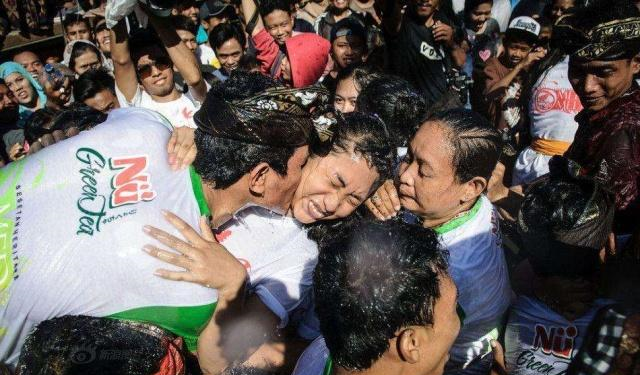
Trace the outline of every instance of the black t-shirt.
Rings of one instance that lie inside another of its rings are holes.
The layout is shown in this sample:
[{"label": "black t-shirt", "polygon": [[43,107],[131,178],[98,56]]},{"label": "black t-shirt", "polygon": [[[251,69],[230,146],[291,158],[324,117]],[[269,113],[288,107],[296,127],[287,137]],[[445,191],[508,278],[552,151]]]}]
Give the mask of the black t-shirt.
[{"label": "black t-shirt", "polygon": [[[431,28],[426,27],[423,22],[419,21],[407,14],[404,19],[399,34],[394,36],[387,35],[386,39],[388,44],[390,68],[393,73],[404,78],[423,94],[428,103],[432,104],[439,100],[447,89],[446,67],[450,62],[450,58],[444,47],[435,43]],[[452,24],[437,14],[433,17],[443,23]]]}]

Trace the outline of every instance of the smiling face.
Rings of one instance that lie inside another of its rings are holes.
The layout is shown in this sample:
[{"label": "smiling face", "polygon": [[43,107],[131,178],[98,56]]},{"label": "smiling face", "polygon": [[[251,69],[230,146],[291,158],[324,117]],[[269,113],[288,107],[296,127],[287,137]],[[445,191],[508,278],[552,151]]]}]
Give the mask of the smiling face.
[{"label": "smiling face", "polygon": [[509,68],[513,68],[525,58],[532,49],[532,45],[522,41],[510,41],[505,46],[505,54],[507,66]]},{"label": "smiling face", "polygon": [[48,99],[54,103],[60,106],[66,106],[69,102],[71,98],[72,91],[71,89],[72,83],[71,79],[68,77],[64,79],[64,80],[61,86],[55,88],[48,82],[45,83],[43,87]]},{"label": "smiling face", "polygon": [[20,74],[16,72],[8,75],[5,79],[7,86],[11,91],[18,102],[19,103],[28,107],[34,107],[37,99],[36,91],[29,81],[29,80]]},{"label": "smiling face", "polygon": [[640,60],[637,56],[636,58],[610,61],[579,61],[571,57],[569,67],[569,79],[574,90],[579,97],[584,108],[594,112],[601,110],[625,93],[631,86],[634,75],[640,72]]},{"label": "smiling face", "polygon": [[264,26],[268,33],[271,35],[278,45],[283,46],[286,40],[292,36],[294,21],[294,15],[282,10],[277,9],[263,17]]},{"label": "smiling face", "polygon": [[482,3],[477,6],[473,9],[469,15],[469,19],[471,23],[470,28],[476,32],[480,31],[491,16],[492,6],[492,2],[490,1],[488,2]]},{"label": "smiling face", "polygon": [[424,219],[427,226],[435,226],[447,221],[461,211],[463,199],[465,192],[465,184],[458,181],[454,171],[452,148],[445,129],[439,122],[426,122],[420,128],[412,140],[406,156],[400,167],[400,178],[399,195],[402,206]]},{"label": "smiling face", "polygon": [[356,152],[351,150],[338,152],[333,151],[325,157],[311,157],[304,168],[301,180],[293,199],[292,210],[294,217],[302,223],[310,223],[320,220],[329,220],[343,218],[351,214],[370,194],[375,183],[379,177],[378,172],[370,165],[366,159]]},{"label": "smiling face", "polygon": [[168,96],[174,89],[173,71],[171,68],[170,60],[161,53],[152,52],[152,53],[143,55],[139,58],[136,64],[136,68],[138,72],[139,79],[145,90],[149,95],[156,96]]},{"label": "smiling face", "polygon": [[224,70],[229,73],[237,68],[240,60],[244,54],[244,50],[236,38],[231,38],[223,43],[220,47],[215,49],[216,56]]},{"label": "smiling face", "polygon": [[341,36],[336,38],[332,43],[331,54],[334,60],[339,67],[343,69],[352,64],[362,62],[365,52],[366,42],[357,36],[347,35],[349,36]]},{"label": "smiling face", "polygon": [[332,0],[331,3],[331,4],[334,8],[335,9],[339,11],[345,11],[349,8],[350,2],[349,0]]},{"label": "smiling face", "polygon": [[96,34],[96,42],[101,51],[106,54],[110,54],[111,48],[110,33],[108,29],[103,29],[105,30],[98,31]]},{"label": "smiling face", "polygon": [[91,69],[96,69],[101,68],[102,64],[99,57],[97,56],[95,52],[91,51],[86,51],[86,52],[75,58],[74,71],[79,75]]}]

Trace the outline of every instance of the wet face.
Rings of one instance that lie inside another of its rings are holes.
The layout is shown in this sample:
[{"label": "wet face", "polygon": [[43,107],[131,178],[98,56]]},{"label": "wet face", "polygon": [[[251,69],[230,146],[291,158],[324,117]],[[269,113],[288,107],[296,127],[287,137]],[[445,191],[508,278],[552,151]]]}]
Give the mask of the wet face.
[{"label": "wet face", "polygon": [[66,28],[66,37],[68,42],[76,40],[91,40],[91,35],[90,30],[84,22],[79,22],[81,23],[76,23],[71,25]]},{"label": "wet face", "polygon": [[512,68],[522,61],[532,49],[532,45],[524,42],[518,41],[511,41],[505,45],[506,61],[509,66],[507,68]]},{"label": "wet face", "polygon": [[237,39],[233,38],[224,42],[220,47],[215,49],[216,56],[224,70],[229,73],[237,68],[240,60],[244,54],[244,51]]},{"label": "wet face", "polygon": [[197,48],[196,38],[194,34],[189,31],[185,30],[176,30],[176,32],[184,45],[191,51],[192,51],[195,55]]},{"label": "wet face", "polygon": [[166,96],[172,93],[174,89],[174,82],[171,62],[167,56],[159,52],[157,53],[153,52],[149,54],[142,55],[136,63],[136,69],[141,83],[148,94],[156,96]]},{"label": "wet face", "polygon": [[100,59],[96,53],[92,51],[87,51],[79,56],[75,58],[74,64],[74,71],[79,75],[91,69],[99,69],[102,65]]},{"label": "wet face", "polygon": [[355,111],[356,104],[357,98],[359,94],[359,90],[357,86],[353,77],[349,77],[338,82],[335,93],[334,98],[334,108],[338,111],[343,113],[347,113]]},{"label": "wet face", "polygon": [[110,34],[109,30],[105,29],[104,30],[98,31],[96,34],[96,42],[98,46],[102,52],[108,55],[111,51],[111,47]]},{"label": "wet face", "polygon": [[14,62],[22,65],[30,74],[34,79],[38,79],[39,74],[44,71],[44,66],[42,62],[38,56],[34,52],[26,51],[18,54],[14,57]]},{"label": "wet face", "polygon": [[472,30],[476,32],[480,31],[484,26],[487,21],[491,16],[492,6],[492,2],[487,2],[480,4],[472,10],[469,16]]},{"label": "wet face", "polygon": [[96,94],[94,97],[86,99],[84,102],[84,104],[97,110],[104,113],[107,113],[113,109],[116,109],[120,107],[117,99],[115,94],[111,90],[105,89]]},{"label": "wet face", "polygon": [[341,70],[355,63],[362,62],[364,57],[366,42],[357,36],[348,35],[338,37],[333,41],[331,51],[332,57]]},{"label": "wet face", "polygon": [[633,80],[633,76],[640,71],[640,59],[638,57],[631,59],[618,60],[610,61],[582,61],[571,58],[569,66],[569,79],[575,92],[579,97],[584,108],[594,112],[601,110],[623,94],[630,88]]},{"label": "wet face", "polygon": [[324,157],[311,157],[304,169],[301,180],[294,197],[292,205],[292,211],[295,218],[302,223],[310,223],[320,220],[329,220],[343,218],[351,214],[370,194],[379,176],[378,172],[359,154],[351,150],[348,151],[332,152]]},{"label": "wet face", "polygon": [[275,10],[264,17],[263,18],[264,27],[267,31],[280,46],[284,45],[286,40],[292,36],[294,20],[294,15],[282,10]]},{"label": "wet face", "polygon": [[36,102],[37,98],[35,88],[31,84],[25,77],[18,73],[12,73],[5,78],[6,85],[12,92],[14,97],[19,103],[28,107],[34,107]]},{"label": "wet face", "polygon": [[447,221],[460,212],[465,192],[464,184],[457,181],[454,170],[452,148],[445,129],[442,124],[435,122],[426,122],[420,128],[412,140],[406,156],[400,167],[400,178],[399,195],[401,203],[405,208],[425,219],[425,222],[442,223]]},{"label": "wet face", "polygon": [[421,18],[427,19],[431,17],[437,9],[439,4],[439,0],[412,0],[413,4],[415,8],[416,15]]},{"label": "wet face", "polygon": [[554,22],[564,14],[565,14],[568,9],[572,8],[575,4],[574,0],[554,0],[552,4],[551,13],[551,17],[553,22]]}]

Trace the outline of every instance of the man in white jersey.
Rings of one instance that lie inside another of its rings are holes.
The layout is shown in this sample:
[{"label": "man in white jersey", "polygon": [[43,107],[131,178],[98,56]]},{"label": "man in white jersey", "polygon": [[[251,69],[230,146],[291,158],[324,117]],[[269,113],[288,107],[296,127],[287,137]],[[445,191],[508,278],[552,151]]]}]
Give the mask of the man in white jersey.
[{"label": "man in white jersey", "polygon": [[[313,125],[305,107],[294,100],[282,104],[294,114],[287,114],[287,122],[243,118],[245,127],[239,127],[237,122],[205,126],[195,133],[199,151],[192,171],[169,172],[165,148],[170,133],[157,124],[157,116],[142,110],[123,109],[113,112],[105,124],[50,148],[26,160],[25,184],[9,177],[19,173],[21,164],[3,170],[4,180],[30,190],[44,181],[52,181],[38,191],[40,201],[33,199],[34,204],[71,201],[66,206],[77,207],[77,215],[64,215],[70,238],[74,235],[101,239],[102,247],[89,242],[74,242],[74,246],[57,247],[62,259],[57,263],[43,257],[25,258],[20,238],[16,237],[6,246],[5,269],[16,270],[13,284],[3,286],[6,304],[2,307],[2,323],[6,333],[0,342],[1,360],[15,362],[22,342],[30,327],[45,319],[68,314],[94,315],[146,321],[166,328],[186,338],[190,350],[195,350],[198,334],[206,326],[219,296],[231,289],[244,289],[246,268],[213,240],[204,244],[219,260],[222,284],[210,286],[218,291],[185,283],[173,284],[153,276],[153,271],[161,264],[139,251],[150,238],[139,235],[144,224],[166,229],[166,222],[158,216],[161,209],[168,208],[179,214],[187,225],[194,227],[200,216],[212,214],[213,225],[220,225],[245,205],[255,205],[283,211],[288,206],[300,176],[300,166],[306,162],[308,137]],[[245,153],[244,165],[219,166],[215,144],[222,146],[233,139],[243,139],[252,146]],[[276,85],[274,81],[257,75],[247,74],[227,83],[223,97],[235,89],[246,97]],[[59,181],[48,179],[40,166],[54,154],[58,163],[67,160],[78,165],[67,168],[78,171],[78,197],[68,193],[71,176],[67,170],[60,170],[55,175]],[[42,252],[42,225],[31,219],[20,227],[33,232],[31,251]],[[26,297],[34,294],[28,275],[34,275],[33,283],[54,287],[58,284],[67,295],[43,287],[35,299]],[[121,139],[123,131],[132,134],[123,145],[104,146],[104,139]],[[22,217],[25,209],[16,202],[10,207],[14,222]],[[193,311],[179,314],[172,313],[173,306],[191,305]],[[295,98],[292,91],[279,92],[270,98],[277,103],[283,96]],[[250,101],[233,108],[241,111],[255,109],[255,102]],[[101,260],[97,267],[107,266],[112,271],[98,272],[91,265],[96,257]],[[58,223],[59,210],[50,210],[48,223]],[[239,173],[239,181],[228,181],[228,171]],[[197,348],[206,351],[208,345],[218,345],[217,341],[208,341]],[[87,284],[101,291],[91,294],[85,289]],[[109,152],[110,147],[129,153],[125,155]],[[214,164],[223,175],[217,175],[209,169]],[[111,291],[113,297],[106,302],[101,299]],[[118,230],[117,240],[107,229]],[[49,272],[51,265],[59,267],[57,271]],[[318,103],[313,100],[304,102],[312,106]],[[311,92],[305,92],[305,99],[310,99]],[[13,227],[8,227],[7,235],[13,233]],[[274,138],[280,140],[278,145],[271,143]],[[103,195],[106,203],[100,205]],[[13,291],[22,285],[20,292]],[[17,325],[20,329],[8,329]]]},{"label": "man in white jersey", "polygon": [[[193,117],[207,93],[207,85],[202,77],[196,57],[180,39],[176,31],[167,19],[157,17],[149,12],[149,20],[158,34],[156,37],[150,30],[139,30],[129,40],[125,19],[121,20],[111,31],[112,46],[111,51],[114,67],[117,97],[122,107],[140,107],[155,110],[167,118],[174,127],[188,126],[195,128]],[[184,94],[175,89],[173,70],[174,65],[190,89]]]}]

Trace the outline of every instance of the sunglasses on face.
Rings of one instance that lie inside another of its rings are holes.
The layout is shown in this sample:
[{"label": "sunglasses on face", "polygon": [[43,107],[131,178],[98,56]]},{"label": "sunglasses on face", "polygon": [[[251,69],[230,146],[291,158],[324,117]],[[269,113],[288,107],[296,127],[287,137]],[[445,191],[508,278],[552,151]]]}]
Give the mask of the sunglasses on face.
[{"label": "sunglasses on face", "polygon": [[159,57],[150,63],[138,65],[137,72],[138,76],[142,79],[148,78],[152,73],[152,68],[155,67],[159,70],[162,71],[172,67],[172,61],[167,57]]}]

